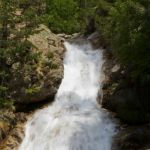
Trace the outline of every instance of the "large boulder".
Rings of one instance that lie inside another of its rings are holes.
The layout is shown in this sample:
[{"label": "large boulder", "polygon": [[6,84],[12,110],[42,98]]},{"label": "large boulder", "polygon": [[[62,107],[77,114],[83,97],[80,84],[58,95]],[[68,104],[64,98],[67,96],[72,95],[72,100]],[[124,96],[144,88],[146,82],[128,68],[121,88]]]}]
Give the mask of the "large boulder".
[{"label": "large boulder", "polygon": [[19,69],[19,73],[17,74],[15,70],[19,64],[14,64],[13,67],[13,79],[10,84],[13,92],[12,95],[13,99],[15,99],[17,103],[33,103],[43,101],[48,99],[52,101],[54,97],[60,84],[61,80],[63,76],[63,56],[65,49],[63,45],[63,39],[59,37],[50,31],[46,26],[42,25],[38,28],[38,29],[37,33],[29,37],[28,41],[30,41],[33,45],[31,50],[33,54],[32,53],[31,57],[37,56],[36,61],[32,61],[28,62],[22,66],[23,67]]}]

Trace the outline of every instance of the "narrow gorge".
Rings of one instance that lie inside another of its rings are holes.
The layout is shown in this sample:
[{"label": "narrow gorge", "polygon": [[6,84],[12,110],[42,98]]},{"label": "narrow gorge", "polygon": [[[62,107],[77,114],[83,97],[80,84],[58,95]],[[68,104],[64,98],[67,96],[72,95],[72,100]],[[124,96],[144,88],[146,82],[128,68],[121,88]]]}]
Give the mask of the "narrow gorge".
[{"label": "narrow gorge", "polygon": [[100,49],[95,50],[87,40],[83,40],[82,44],[65,42],[65,46],[67,50],[65,54],[64,63],[64,77],[56,95],[55,100],[52,104],[45,108],[38,111],[26,125],[25,137],[22,143],[19,148],[19,150],[111,150],[113,136],[115,135],[116,131],[114,122],[111,118],[109,113],[100,106],[97,101],[98,92],[100,91],[102,80],[103,51]]},{"label": "narrow gorge", "polygon": [[0,150],[150,150],[150,47],[150,0],[46,0],[0,0]]}]

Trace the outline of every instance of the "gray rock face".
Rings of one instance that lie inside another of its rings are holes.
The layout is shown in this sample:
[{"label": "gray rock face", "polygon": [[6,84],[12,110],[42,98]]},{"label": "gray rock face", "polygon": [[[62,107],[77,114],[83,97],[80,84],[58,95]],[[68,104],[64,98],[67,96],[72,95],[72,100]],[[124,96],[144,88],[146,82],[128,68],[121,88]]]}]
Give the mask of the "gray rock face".
[{"label": "gray rock face", "polygon": [[100,39],[99,41],[100,37],[100,36],[98,32],[95,32],[91,34],[87,39],[88,40],[92,43],[93,47],[97,49],[98,48],[100,47]]}]

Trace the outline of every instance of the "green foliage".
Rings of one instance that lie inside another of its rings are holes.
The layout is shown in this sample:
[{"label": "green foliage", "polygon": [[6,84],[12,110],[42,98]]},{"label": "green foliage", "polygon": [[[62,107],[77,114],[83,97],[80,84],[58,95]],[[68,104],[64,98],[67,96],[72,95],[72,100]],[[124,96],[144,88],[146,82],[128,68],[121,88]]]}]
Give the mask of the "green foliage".
[{"label": "green foliage", "polygon": [[25,90],[26,95],[27,94],[30,94],[31,95],[39,92],[40,91],[40,87],[31,87]]},{"label": "green foliage", "polygon": [[47,58],[44,58],[42,61],[42,65],[45,66],[49,67],[49,69],[58,69],[58,65],[56,61],[56,63],[51,60]]},{"label": "green foliage", "polygon": [[10,110],[10,107],[13,111],[15,109],[13,105],[14,105],[14,100],[8,99],[6,99],[0,98],[0,108],[4,109],[5,108],[9,108]]},{"label": "green foliage", "polygon": [[114,51],[114,53],[120,62],[120,63],[126,67],[130,70],[130,74],[133,80],[135,81],[141,79],[139,80],[145,81],[144,82],[149,80],[150,68],[149,61],[150,63],[150,45],[149,41],[150,37],[150,27],[149,29],[150,24],[149,19],[150,21],[150,1],[146,1],[142,0],[141,1],[135,0],[128,0],[126,1],[120,0],[113,3],[109,3],[105,1],[101,1],[98,6],[96,18],[97,28],[100,32],[103,38],[110,44]]},{"label": "green foliage", "polygon": [[[129,86],[133,86],[136,90],[135,92],[138,97],[131,100],[126,104],[123,103],[121,108],[116,111],[119,118],[127,123],[135,124],[149,122],[150,120],[150,111],[149,113],[150,107],[149,98],[150,72],[150,41],[149,43],[150,37],[150,0],[118,0],[110,2],[109,1],[101,0],[97,6],[94,19],[95,19],[96,27],[100,34],[102,41],[104,38],[106,46],[110,47],[115,57],[125,70],[126,74],[125,73],[126,77],[124,82],[128,83],[130,81]],[[140,103],[138,107],[136,105]]]},{"label": "green foliage", "polygon": [[149,30],[150,22],[149,23],[150,15],[150,3],[146,6],[141,3],[137,1],[133,1],[129,0],[129,1],[118,3],[115,4],[115,8],[111,11],[113,22],[112,20],[113,28],[113,33],[111,38],[113,46],[114,46],[115,52],[119,59],[121,63],[132,69],[131,74],[133,78],[135,80],[142,77],[146,77],[148,74],[150,70],[149,61],[150,63],[150,43],[148,42],[150,38],[150,28]]},{"label": "green foliage", "polygon": [[84,32],[83,33],[87,30],[87,26],[88,26],[90,21],[93,22],[94,25],[94,20],[91,19],[95,18],[95,13],[97,6],[98,5],[100,0],[87,0],[89,1],[85,0],[76,0],[76,1],[78,4],[79,9],[78,16],[78,20],[80,24],[80,32]]},{"label": "green foliage", "polygon": [[7,87],[1,86],[0,87],[0,91],[7,91],[9,89]]},{"label": "green foliage", "polygon": [[[41,65],[43,68],[54,69],[58,69],[57,62],[50,61],[54,54],[50,53],[44,58],[44,60],[40,53],[33,51],[32,45],[27,40],[30,34],[35,33],[35,29],[42,20],[47,24],[52,31],[59,33],[59,32],[72,33],[86,30],[91,19],[94,23],[93,24],[100,33],[102,38],[109,44],[119,62],[129,71],[129,75],[136,84],[137,80],[139,83],[144,85],[145,82],[150,82],[150,41],[149,43],[150,35],[150,0],[87,0],[31,0],[0,0],[0,71],[0,92],[1,104],[4,100],[12,99],[10,92],[12,88],[10,84],[12,80],[25,78],[26,88],[26,93],[34,93],[38,89],[31,88],[35,81],[41,78],[36,73],[40,61],[38,60],[42,59]],[[34,76],[34,80],[32,81],[31,86],[28,85],[31,80],[31,76]],[[20,76],[24,73],[25,77]],[[33,75],[29,74],[33,71]]]},{"label": "green foliage", "polygon": [[46,14],[44,16],[44,20],[51,30],[58,33],[61,32],[69,33],[73,33],[79,31],[79,25],[77,19],[78,15],[77,10],[78,12],[78,7],[76,2],[72,0],[47,0]]}]

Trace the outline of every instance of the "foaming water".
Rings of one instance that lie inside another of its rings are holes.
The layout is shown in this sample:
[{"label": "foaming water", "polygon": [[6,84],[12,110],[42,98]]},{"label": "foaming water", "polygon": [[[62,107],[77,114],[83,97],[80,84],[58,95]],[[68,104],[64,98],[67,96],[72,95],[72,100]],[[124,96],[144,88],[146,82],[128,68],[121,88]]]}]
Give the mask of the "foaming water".
[{"label": "foaming water", "polygon": [[76,45],[78,44],[71,44],[66,42],[65,45],[67,49],[64,61],[64,78],[57,93],[55,101],[52,105],[37,112],[29,122],[27,123],[26,128],[25,137],[19,149],[20,150],[111,150],[112,138],[115,133],[115,126],[111,119],[109,118],[109,114],[100,107],[96,100],[101,83],[101,70],[103,62],[101,50],[92,50],[91,44]]}]

